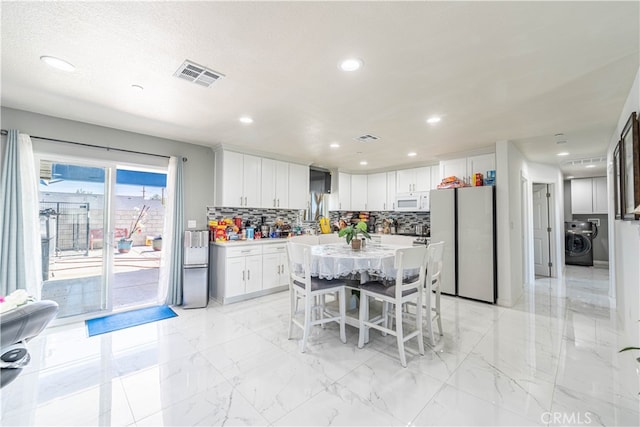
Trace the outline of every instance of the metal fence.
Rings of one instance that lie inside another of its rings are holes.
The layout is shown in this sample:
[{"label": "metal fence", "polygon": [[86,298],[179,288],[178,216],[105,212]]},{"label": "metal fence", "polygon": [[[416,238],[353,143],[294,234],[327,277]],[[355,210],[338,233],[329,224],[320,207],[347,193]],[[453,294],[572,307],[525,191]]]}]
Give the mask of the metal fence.
[{"label": "metal fence", "polygon": [[56,223],[54,235],[51,242],[55,242],[55,252],[57,256],[72,255],[77,255],[79,251],[88,254],[89,248],[90,218],[90,203],[61,202],[40,202],[40,210],[43,211],[49,210],[55,212]]}]

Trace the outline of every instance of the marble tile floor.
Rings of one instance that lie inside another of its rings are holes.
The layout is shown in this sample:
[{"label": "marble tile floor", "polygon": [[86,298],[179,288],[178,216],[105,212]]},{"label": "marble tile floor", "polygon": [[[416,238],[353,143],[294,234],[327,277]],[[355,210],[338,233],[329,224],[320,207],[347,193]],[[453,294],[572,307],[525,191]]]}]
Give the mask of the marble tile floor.
[{"label": "marble tile floor", "polygon": [[512,309],[451,297],[442,297],[444,335],[434,346],[428,345],[425,357],[417,355],[415,342],[411,344],[407,369],[400,366],[394,339],[372,331],[370,344],[358,350],[356,329],[348,327],[348,344],[340,343],[336,327],[315,328],[305,354],[299,353],[297,340],[287,340],[288,299],[286,292],[227,306],[211,303],[207,309],[177,310],[179,317],[89,338],[82,323],[51,328],[30,343],[32,362],[15,382],[0,390],[2,425],[115,425],[119,426],[242,425],[300,426],[311,425],[612,425],[640,426],[638,367],[631,353],[618,354],[618,349],[634,343],[625,343],[608,296],[608,270],[568,266],[563,284],[554,279],[537,279]]}]

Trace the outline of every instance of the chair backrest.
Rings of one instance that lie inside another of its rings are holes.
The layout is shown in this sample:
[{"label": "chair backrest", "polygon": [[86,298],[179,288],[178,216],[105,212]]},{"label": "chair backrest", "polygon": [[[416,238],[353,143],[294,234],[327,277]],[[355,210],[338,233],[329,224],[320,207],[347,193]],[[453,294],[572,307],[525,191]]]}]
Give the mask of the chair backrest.
[{"label": "chair backrest", "polygon": [[407,236],[397,235],[383,234],[381,240],[381,244],[397,245],[401,246],[412,247],[413,245],[413,241],[415,240],[415,236]]},{"label": "chair backrest", "polygon": [[297,243],[311,245],[315,245],[319,244],[318,237],[319,236],[313,235],[301,235],[297,236],[294,236],[288,239],[291,241]]},{"label": "chair backrest", "polygon": [[[397,250],[395,259],[396,279],[395,291],[396,293],[396,299],[400,299],[406,292],[416,289],[418,293],[421,293],[425,283],[427,260],[427,246],[416,246],[418,247],[402,248]],[[417,274],[404,278],[409,270],[414,270]]]},{"label": "chair backrest", "polygon": [[295,242],[290,239],[287,243],[287,253],[289,268],[289,287],[292,291],[295,281],[305,284],[304,285],[306,293],[311,291],[311,277],[310,273],[311,267],[311,245]]},{"label": "chair backrest", "polygon": [[431,243],[428,247],[427,279],[426,283],[431,285],[431,289],[434,290],[440,287],[441,279],[441,274],[443,266],[444,240],[436,243]]},{"label": "chair backrest", "polygon": [[346,242],[344,238],[339,237],[337,233],[333,233],[329,234],[321,234],[317,236],[319,244],[326,244],[341,243]]}]

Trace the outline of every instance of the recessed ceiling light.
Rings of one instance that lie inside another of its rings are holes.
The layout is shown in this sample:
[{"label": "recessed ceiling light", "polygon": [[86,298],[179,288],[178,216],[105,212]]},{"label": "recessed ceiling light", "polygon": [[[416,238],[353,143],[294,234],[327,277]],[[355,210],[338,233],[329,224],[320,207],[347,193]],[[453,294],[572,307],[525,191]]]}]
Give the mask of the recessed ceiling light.
[{"label": "recessed ceiling light", "polygon": [[556,156],[566,156],[570,154],[569,152],[561,152],[556,154],[558,155]]},{"label": "recessed ceiling light", "polygon": [[240,117],[239,120],[240,122],[245,124],[249,124],[253,123],[253,119],[252,118],[247,116],[242,116],[244,117]]},{"label": "recessed ceiling light", "polygon": [[366,165],[369,163],[366,161],[361,161],[360,164],[361,165],[365,166]]},{"label": "recessed ceiling light", "polygon": [[64,71],[70,72],[75,70],[74,66],[68,62],[59,58],[54,57],[50,56],[41,56],[40,59],[48,65],[57,69]]},{"label": "recessed ceiling light", "polygon": [[428,119],[427,118],[427,123],[430,124],[436,124],[440,122],[441,121],[441,117],[437,116],[433,116]]},{"label": "recessed ceiling light", "polygon": [[589,164],[584,167],[586,168],[594,168],[597,166],[593,164]]},{"label": "recessed ceiling light", "polygon": [[565,178],[570,179],[574,178],[574,176],[568,176]]},{"label": "recessed ceiling light", "polygon": [[344,71],[355,71],[359,69],[363,66],[363,62],[361,59],[355,58],[350,58],[345,60],[344,60],[339,64],[339,68]]},{"label": "recessed ceiling light", "polygon": [[130,85],[132,86],[130,87],[136,91],[141,92],[144,90],[144,87],[140,85],[137,84],[132,84],[134,85]]},{"label": "recessed ceiling light", "polygon": [[332,143],[331,145],[330,143],[330,148],[339,148],[340,146],[340,144],[336,143]]},{"label": "recessed ceiling light", "polygon": [[409,157],[413,157],[417,155],[417,153],[415,152],[409,152],[408,155]]}]

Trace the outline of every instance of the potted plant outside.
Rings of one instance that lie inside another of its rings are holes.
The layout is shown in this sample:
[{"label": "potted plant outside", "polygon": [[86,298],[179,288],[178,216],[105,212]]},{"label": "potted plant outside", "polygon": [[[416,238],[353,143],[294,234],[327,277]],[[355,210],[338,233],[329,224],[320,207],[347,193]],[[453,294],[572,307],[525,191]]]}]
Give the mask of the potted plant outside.
[{"label": "potted plant outside", "polygon": [[361,221],[355,225],[351,225],[341,229],[338,233],[339,237],[345,237],[347,244],[352,244],[352,249],[357,250],[361,248],[362,243],[362,239],[357,237],[360,235],[367,239],[370,239],[370,236],[367,231],[367,222]]},{"label": "potted plant outside", "polygon": [[161,251],[162,249],[162,237],[160,236],[158,236],[154,238],[152,242],[152,247],[154,251]]},{"label": "potted plant outside", "polygon": [[133,242],[132,236],[136,233],[141,233],[143,226],[143,221],[150,207],[151,206],[144,205],[141,209],[136,207],[134,215],[133,215],[131,224],[125,237],[120,238],[117,243],[117,248],[119,253],[127,253],[132,249]]}]

